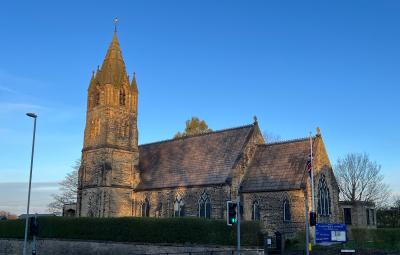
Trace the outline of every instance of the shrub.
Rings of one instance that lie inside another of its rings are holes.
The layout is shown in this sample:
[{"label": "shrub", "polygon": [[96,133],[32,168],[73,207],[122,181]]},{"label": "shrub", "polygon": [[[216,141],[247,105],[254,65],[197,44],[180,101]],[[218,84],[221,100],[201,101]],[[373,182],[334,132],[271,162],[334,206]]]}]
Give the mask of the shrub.
[{"label": "shrub", "polygon": [[299,231],[298,233],[297,231],[295,238],[287,239],[285,241],[285,248],[289,250],[300,250],[304,248],[304,245],[306,236],[306,232],[304,231]]},{"label": "shrub", "polygon": [[371,248],[375,248],[383,250],[387,250],[394,251],[392,250],[400,251],[400,229],[390,228],[387,229],[380,228],[376,229],[352,229],[352,234],[356,247],[364,248],[368,247]]},{"label": "shrub", "polygon": [[351,235],[353,239],[356,244],[356,245],[360,246],[364,245],[368,241],[370,241],[369,231],[368,233],[367,229],[359,228],[361,229],[357,229],[353,228],[355,229],[351,229]]},{"label": "shrub", "polygon": [[1,237],[12,238],[22,238],[24,237],[24,233],[25,221],[19,220],[8,220],[4,221],[0,221],[0,239]]},{"label": "shrub", "polygon": [[[91,240],[104,240],[126,242],[165,243],[188,243],[207,244],[234,245],[236,240],[236,227],[231,227],[227,226],[225,221],[221,220],[211,220],[196,218],[139,218],[135,217],[113,218],[78,218],[56,217],[38,217],[39,225],[39,237],[44,238],[70,239]],[[260,237],[260,226],[258,222],[242,222],[241,227],[241,235],[242,245],[247,246],[256,246],[262,244]],[[24,220],[0,221],[0,238],[23,238],[24,232]]]}]

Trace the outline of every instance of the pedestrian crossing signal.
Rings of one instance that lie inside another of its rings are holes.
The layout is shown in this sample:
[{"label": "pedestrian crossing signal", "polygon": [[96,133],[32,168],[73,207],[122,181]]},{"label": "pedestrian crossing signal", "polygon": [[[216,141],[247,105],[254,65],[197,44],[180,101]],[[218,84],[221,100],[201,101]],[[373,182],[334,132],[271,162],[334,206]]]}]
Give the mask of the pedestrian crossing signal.
[{"label": "pedestrian crossing signal", "polygon": [[232,226],[232,225],[237,223],[237,204],[236,202],[228,201],[227,204],[227,225]]},{"label": "pedestrian crossing signal", "polygon": [[310,217],[310,226],[315,226],[317,222],[317,216],[315,212],[312,211],[309,213]]},{"label": "pedestrian crossing signal", "polygon": [[36,218],[32,217],[30,217],[29,220],[29,234],[32,236],[38,236],[39,232],[39,224]]}]

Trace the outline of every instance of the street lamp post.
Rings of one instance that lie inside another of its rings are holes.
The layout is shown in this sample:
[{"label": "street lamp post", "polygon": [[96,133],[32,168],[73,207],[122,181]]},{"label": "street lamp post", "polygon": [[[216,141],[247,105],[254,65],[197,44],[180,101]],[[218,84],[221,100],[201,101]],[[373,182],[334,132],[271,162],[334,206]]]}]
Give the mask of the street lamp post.
[{"label": "street lamp post", "polygon": [[37,115],[34,113],[27,113],[26,115],[34,119],[33,137],[32,146],[31,158],[30,167],[30,171],[29,184],[28,193],[27,210],[25,226],[24,244],[23,247],[23,255],[26,255],[26,251],[28,232],[29,213],[30,201],[31,186],[32,174],[33,163],[34,153],[35,137],[36,129],[36,125]]}]

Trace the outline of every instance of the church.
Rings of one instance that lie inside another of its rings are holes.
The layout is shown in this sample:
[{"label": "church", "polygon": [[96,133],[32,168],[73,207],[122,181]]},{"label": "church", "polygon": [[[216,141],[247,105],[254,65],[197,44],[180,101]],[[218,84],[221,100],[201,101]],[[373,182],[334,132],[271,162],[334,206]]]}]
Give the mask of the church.
[{"label": "church", "polygon": [[138,108],[138,86],[135,75],[130,78],[127,74],[116,32],[115,31],[102,65],[92,75],[88,89],[86,121],[78,186],[77,217],[198,217],[216,219],[226,219],[226,203],[240,196],[241,204],[241,219],[248,221],[260,221],[264,231],[272,233],[278,231],[289,236],[305,229],[305,207],[312,208],[310,179],[307,170],[312,145],[313,156],[315,207],[318,223],[327,223],[340,222],[341,216],[339,209],[339,189],[319,129],[314,137],[271,143],[265,143],[256,118],[247,125],[151,143],[139,145],[137,124]]}]

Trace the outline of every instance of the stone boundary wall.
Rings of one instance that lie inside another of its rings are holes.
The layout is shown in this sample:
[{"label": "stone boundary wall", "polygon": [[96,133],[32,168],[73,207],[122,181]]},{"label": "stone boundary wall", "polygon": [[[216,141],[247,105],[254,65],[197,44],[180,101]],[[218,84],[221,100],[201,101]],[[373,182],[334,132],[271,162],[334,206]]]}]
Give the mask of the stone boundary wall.
[{"label": "stone boundary wall", "polygon": [[[211,250],[216,255],[228,255],[233,254],[234,247],[220,246],[183,245],[175,244],[168,245],[166,244],[149,244],[129,243],[102,241],[88,241],[68,240],[46,239],[41,239],[37,241],[37,255],[45,254],[58,255],[97,255],[116,254],[120,255],[145,254],[179,254],[180,255],[192,253],[192,255],[211,254]],[[0,239],[0,255],[17,255],[22,254],[23,240],[15,239]],[[242,249],[241,254],[251,255],[264,254],[262,249]],[[28,246],[28,250],[27,254],[31,254],[31,241]]]}]

